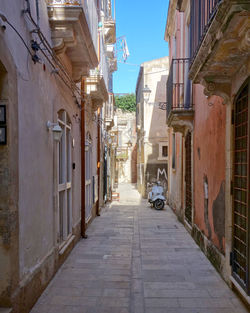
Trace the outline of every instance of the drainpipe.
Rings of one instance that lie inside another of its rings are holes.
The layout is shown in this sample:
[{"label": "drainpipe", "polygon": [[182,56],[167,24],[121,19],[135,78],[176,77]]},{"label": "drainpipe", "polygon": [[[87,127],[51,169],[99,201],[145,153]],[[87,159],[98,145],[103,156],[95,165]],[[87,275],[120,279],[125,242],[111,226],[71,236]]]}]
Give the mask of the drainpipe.
[{"label": "drainpipe", "polygon": [[39,7],[39,5],[38,0],[36,0],[36,7],[37,21],[37,25],[39,29],[40,27],[39,26],[40,22]]},{"label": "drainpipe", "polygon": [[98,114],[98,115],[97,134],[98,132],[97,149],[97,166],[98,184],[98,198],[96,206],[96,215],[99,216],[100,216],[99,208],[100,202],[99,200],[100,196],[100,151],[101,153],[100,148],[101,141],[100,138],[100,129],[101,131],[100,124],[100,109],[99,107],[97,112]]},{"label": "drainpipe", "polygon": [[[185,169],[184,150],[185,139],[182,134],[181,137],[181,163],[180,161],[181,167],[181,174],[182,172],[181,179],[181,207],[184,213],[185,206],[184,204],[184,200],[185,196],[184,189],[185,183],[184,185],[185,179],[185,172],[184,174]],[[185,218],[184,215],[183,218]]]},{"label": "drainpipe", "polygon": [[81,96],[82,94],[81,103],[81,234],[82,238],[86,239],[87,237],[86,233],[85,214],[85,113],[84,109],[85,103],[84,99],[85,83],[84,78],[82,78],[81,83]]}]

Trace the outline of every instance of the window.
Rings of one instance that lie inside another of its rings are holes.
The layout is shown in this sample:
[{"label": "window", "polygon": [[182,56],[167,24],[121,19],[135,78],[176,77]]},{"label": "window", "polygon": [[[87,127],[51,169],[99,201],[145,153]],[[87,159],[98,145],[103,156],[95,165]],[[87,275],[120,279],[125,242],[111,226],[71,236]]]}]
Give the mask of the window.
[{"label": "window", "polygon": [[162,156],[164,157],[168,157],[168,146],[162,146]]},{"label": "window", "polygon": [[68,114],[63,110],[58,112],[58,122],[62,130],[62,136],[60,141],[58,145],[58,193],[59,215],[59,239],[60,243],[67,240],[67,238],[71,235],[72,231],[72,175],[71,146],[72,148],[71,127],[71,123],[69,119]]},{"label": "window", "polygon": [[159,145],[159,155],[158,160],[167,160],[168,158],[168,143],[166,142],[160,142]]},{"label": "window", "polygon": [[234,146],[233,187],[233,217],[234,215],[233,224],[233,241],[232,264],[233,276],[249,295],[250,291],[249,287],[250,283],[249,276],[250,278],[249,263],[249,252],[250,242],[249,240],[250,218],[249,214],[250,200],[249,188],[250,184],[250,146],[249,135],[250,117],[249,113],[250,103],[250,82],[248,82],[241,90],[236,99],[234,107]]}]

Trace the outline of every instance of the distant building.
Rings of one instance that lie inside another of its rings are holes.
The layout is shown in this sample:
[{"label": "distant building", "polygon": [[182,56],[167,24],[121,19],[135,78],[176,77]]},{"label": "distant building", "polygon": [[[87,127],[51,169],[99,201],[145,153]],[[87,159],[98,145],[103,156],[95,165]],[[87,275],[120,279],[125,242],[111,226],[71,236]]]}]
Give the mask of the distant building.
[{"label": "distant building", "polygon": [[[166,83],[169,72],[169,57],[164,57],[153,61],[144,62],[141,66],[137,81],[136,92],[136,101],[137,105],[136,116],[137,144],[137,188],[144,198],[147,196],[147,187],[149,183],[161,181],[165,188],[166,193],[168,186],[168,128],[165,121],[166,97]],[[149,99],[145,99],[145,96],[143,90],[146,87],[150,89],[150,94]]]},{"label": "distant building", "polygon": [[136,137],[135,112],[124,112],[120,109],[116,109],[114,119],[115,119],[115,123],[112,131],[116,133],[117,146],[116,149],[116,184],[123,183],[136,183]]}]

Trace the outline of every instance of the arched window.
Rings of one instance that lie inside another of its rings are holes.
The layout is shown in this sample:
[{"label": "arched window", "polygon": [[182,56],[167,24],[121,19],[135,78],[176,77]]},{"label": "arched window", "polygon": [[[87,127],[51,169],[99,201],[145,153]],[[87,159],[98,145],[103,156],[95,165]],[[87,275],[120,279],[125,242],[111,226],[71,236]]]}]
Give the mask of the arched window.
[{"label": "arched window", "polygon": [[60,242],[65,241],[71,235],[72,231],[72,163],[71,156],[72,152],[71,123],[68,115],[65,110],[58,111],[58,122],[62,130],[62,136],[60,141],[58,145],[58,193],[59,215],[59,238]]}]

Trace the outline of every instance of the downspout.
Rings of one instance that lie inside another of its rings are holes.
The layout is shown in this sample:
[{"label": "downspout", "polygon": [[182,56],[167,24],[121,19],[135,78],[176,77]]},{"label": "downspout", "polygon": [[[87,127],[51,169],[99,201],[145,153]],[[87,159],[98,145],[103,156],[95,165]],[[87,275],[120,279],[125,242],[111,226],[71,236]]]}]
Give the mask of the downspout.
[{"label": "downspout", "polygon": [[40,18],[39,9],[39,5],[38,0],[36,0],[36,7],[37,21],[37,25],[39,29],[40,27]]},{"label": "downspout", "polygon": [[82,94],[81,101],[81,234],[82,238],[87,238],[86,232],[85,215],[85,113],[84,109],[85,103],[84,99],[85,91],[85,82],[84,78],[82,78],[81,83],[81,96]]},{"label": "downspout", "polygon": [[[97,122],[98,120],[97,127],[97,167],[98,185],[97,191],[98,193],[98,199],[96,203],[96,216],[100,216],[99,208],[100,200],[100,108],[98,108],[97,113]],[[101,55],[101,34],[102,33],[98,32],[98,66],[99,72],[101,69],[100,59]]]},{"label": "downspout", "polygon": [[[181,137],[181,163],[180,161],[181,167],[181,209],[183,214],[185,214],[184,200],[185,196],[184,192],[185,180],[185,172],[184,174],[185,168],[184,150],[185,143],[185,139],[182,134]],[[185,219],[185,215],[181,217],[183,217],[183,219]]]},{"label": "downspout", "polygon": [[98,118],[97,131],[98,135],[97,140],[97,166],[98,184],[98,198],[96,206],[96,215],[99,216],[100,216],[100,212],[99,207],[100,203],[99,198],[100,200],[100,141],[101,143],[100,138],[100,108],[98,108],[97,115],[98,113]]}]

